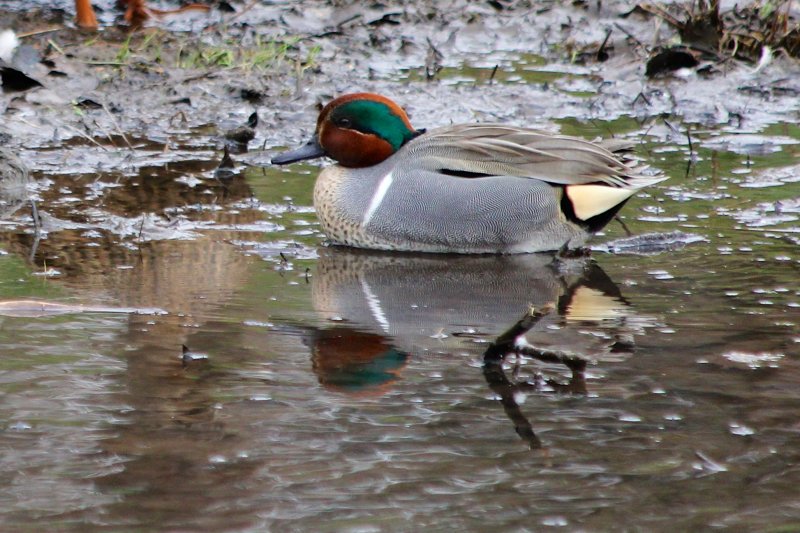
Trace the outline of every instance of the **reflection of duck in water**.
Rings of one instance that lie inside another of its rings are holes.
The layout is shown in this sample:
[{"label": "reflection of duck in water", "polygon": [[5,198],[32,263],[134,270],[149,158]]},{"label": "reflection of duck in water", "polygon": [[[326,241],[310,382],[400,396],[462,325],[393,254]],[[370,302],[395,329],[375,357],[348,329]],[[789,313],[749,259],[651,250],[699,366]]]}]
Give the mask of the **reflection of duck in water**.
[{"label": "reflection of duck in water", "polygon": [[[397,377],[409,354],[464,353],[483,354],[487,344],[516,322],[529,306],[556,305],[556,311],[540,318],[526,336],[527,342],[554,352],[575,354],[587,359],[607,359],[628,351],[631,345],[631,330],[627,327],[631,313],[615,285],[596,264],[589,262],[572,272],[562,274],[550,255],[474,256],[407,255],[336,248],[322,249],[312,288],[313,306],[320,315],[335,322],[336,327],[316,331],[312,337],[315,370],[321,383],[347,391],[381,388]],[[605,320],[601,334],[591,331],[590,326]]]},{"label": "reflection of duck in water", "polygon": [[578,355],[535,348],[523,340],[526,334],[553,310],[549,305],[539,309],[530,308],[521,319],[495,340],[484,353],[483,374],[490,388],[498,395],[507,415],[514,425],[516,433],[533,448],[539,448],[541,444],[528,420],[522,412],[516,398],[517,394],[531,389],[540,390],[540,380],[529,383],[524,382],[519,384],[514,383],[506,376],[503,366],[504,358],[510,354],[527,355],[545,362],[554,362],[563,364],[571,370],[572,375],[568,383],[564,385],[550,379],[546,383],[556,391],[579,393],[584,394],[586,390],[584,371],[587,361]]},{"label": "reflection of duck in water", "polygon": [[382,335],[360,331],[349,327],[315,330],[311,344],[313,369],[322,385],[328,389],[353,394],[363,394],[378,395],[383,393],[391,383],[395,381],[406,364],[409,355],[393,347],[387,338]]}]

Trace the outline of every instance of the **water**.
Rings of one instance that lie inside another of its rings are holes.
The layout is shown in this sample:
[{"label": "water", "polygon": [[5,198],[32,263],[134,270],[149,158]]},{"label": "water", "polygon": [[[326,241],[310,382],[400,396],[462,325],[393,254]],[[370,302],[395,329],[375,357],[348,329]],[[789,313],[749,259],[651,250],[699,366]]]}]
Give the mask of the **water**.
[{"label": "water", "polygon": [[[800,405],[800,284],[798,165],[800,129],[787,122],[747,136],[692,124],[692,143],[660,119],[586,123],[565,117],[559,124],[564,133],[629,135],[641,141],[640,154],[672,179],[637,196],[622,211],[624,224],[636,235],[655,234],[643,247],[614,222],[594,240],[594,262],[554,261],[550,256],[450,257],[359,252],[325,247],[310,204],[315,167],[250,169],[227,180],[213,179],[214,152],[187,149],[184,163],[159,162],[154,148],[149,165],[127,167],[124,174],[59,171],[59,155],[41,163],[35,178],[52,180],[38,190],[44,237],[36,241],[24,207],[1,229],[0,296],[5,301],[36,299],[71,306],[38,312],[14,303],[0,309],[0,523],[4,530],[378,531],[389,530],[611,530],[800,529],[797,409]],[[524,334],[526,356],[507,355],[509,332]]]}]

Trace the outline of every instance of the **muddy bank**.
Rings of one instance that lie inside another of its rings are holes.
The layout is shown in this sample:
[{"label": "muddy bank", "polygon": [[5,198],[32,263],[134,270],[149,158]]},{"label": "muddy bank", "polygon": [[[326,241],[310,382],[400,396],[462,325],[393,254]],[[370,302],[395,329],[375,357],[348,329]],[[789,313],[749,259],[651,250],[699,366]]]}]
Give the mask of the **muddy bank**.
[{"label": "muddy bank", "polygon": [[[119,14],[108,2],[99,2],[102,30],[96,34],[80,32],[71,27],[71,2],[62,2],[61,12],[44,3],[25,13],[14,12],[14,3],[0,3],[0,20],[20,33],[46,31],[21,39],[41,52],[49,64],[29,66],[33,76],[44,85],[21,93],[4,93],[0,101],[4,130],[13,135],[10,144],[30,149],[63,145],[67,139],[92,138],[92,158],[82,154],[58,163],[78,173],[126,166],[111,154],[117,149],[139,152],[139,144],[126,141],[123,134],[159,145],[160,157],[169,157],[170,149],[219,149],[219,124],[242,122],[255,109],[263,119],[251,147],[286,145],[298,139],[313,125],[314,105],[346,91],[369,90],[390,94],[405,105],[416,123],[431,127],[452,121],[493,120],[553,128],[549,120],[572,116],[584,121],[631,116],[643,120],[660,115],[700,125],[730,124],[741,130],[756,131],[799,110],[800,79],[796,63],[782,56],[757,69],[754,65],[730,61],[709,76],[688,68],[676,75],[650,81],[645,75],[648,50],[675,37],[675,30],[654,16],[638,13],[625,14],[626,6],[619,2],[586,5],[530,4],[522,2],[471,3],[459,2],[403,2],[385,6],[371,3],[307,2],[300,8],[291,3],[262,5],[233,1],[234,14],[216,10],[154,20],[133,35],[117,25]],[[49,164],[33,154],[23,154],[33,167],[45,170]],[[601,47],[608,58],[601,62],[590,54]],[[129,165],[147,158],[138,156]]]}]

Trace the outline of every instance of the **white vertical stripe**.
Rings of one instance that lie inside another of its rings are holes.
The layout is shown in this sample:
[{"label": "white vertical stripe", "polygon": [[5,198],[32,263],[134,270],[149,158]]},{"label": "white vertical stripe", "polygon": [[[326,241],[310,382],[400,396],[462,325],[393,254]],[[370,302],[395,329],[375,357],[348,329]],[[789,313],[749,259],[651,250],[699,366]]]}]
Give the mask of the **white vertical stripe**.
[{"label": "white vertical stripe", "polygon": [[368,305],[372,313],[373,317],[379,324],[384,332],[385,333],[389,332],[390,325],[381,307],[380,301],[366,281],[362,279],[361,282],[362,289]]},{"label": "white vertical stripe", "polygon": [[371,200],[362,222],[362,227],[367,225],[378,208],[381,204],[387,192],[393,181],[393,175],[390,171],[380,182]]}]

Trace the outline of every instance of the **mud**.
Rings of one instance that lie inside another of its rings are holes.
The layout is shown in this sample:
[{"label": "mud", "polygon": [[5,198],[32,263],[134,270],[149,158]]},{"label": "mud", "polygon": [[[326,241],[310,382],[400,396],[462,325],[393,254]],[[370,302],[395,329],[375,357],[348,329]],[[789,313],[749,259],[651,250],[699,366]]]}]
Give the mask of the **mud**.
[{"label": "mud", "polygon": [[[626,13],[622,2],[578,5],[448,1],[444,2],[399,2],[388,5],[368,3],[316,2],[263,5],[233,2],[236,13],[210,12],[152,20],[149,27],[130,34],[128,28],[114,25],[119,14],[109,2],[100,2],[102,30],[96,34],[79,32],[70,26],[70,2],[62,2],[65,11],[53,11],[45,2],[25,13],[13,12],[14,3],[0,3],[2,21],[19,33],[46,31],[21,40],[39,50],[51,64],[28,69],[45,87],[2,97],[4,129],[13,135],[13,144],[29,149],[60,145],[69,139],[87,136],[99,142],[124,135],[146,139],[180,154],[187,137],[195,148],[219,149],[221,143],[215,125],[241,122],[256,108],[263,119],[252,147],[282,146],[299,138],[313,123],[314,106],[346,91],[370,90],[389,94],[406,106],[415,122],[429,126],[463,120],[500,120],[547,127],[550,120],[567,116],[585,120],[608,120],[628,115],[644,118],[667,114],[675,120],[708,125],[735,123],[740,129],[757,130],[798,110],[800,89],[796,62],[781,56],[759,69],[750,63],[732,62],[715,66],[716,74],[702,74],[686,69],[667,79],[649,80],[644,76],[648,51],[673,38],[672,29],[650,16]],[[224,64],[176,66],[200,48],[207,56],[233,54],[232,68]],[[248,62],[246,50],[276,56],[255,66]],[[610,57],[605,61],[587,60],[585,51],[601,49]],[[98,154],[84,163],[101,169],[106,158]],[[110,148],[136,148],[118,139]]]}]

